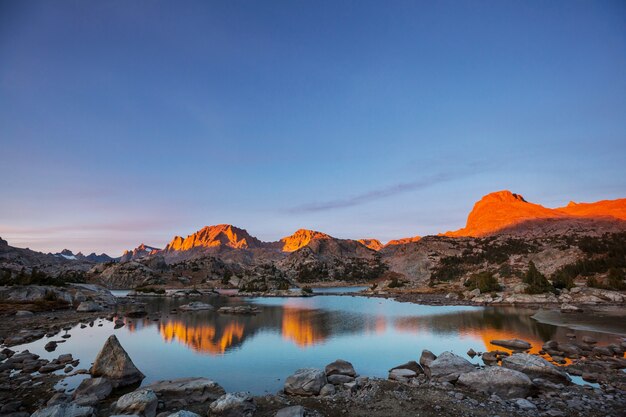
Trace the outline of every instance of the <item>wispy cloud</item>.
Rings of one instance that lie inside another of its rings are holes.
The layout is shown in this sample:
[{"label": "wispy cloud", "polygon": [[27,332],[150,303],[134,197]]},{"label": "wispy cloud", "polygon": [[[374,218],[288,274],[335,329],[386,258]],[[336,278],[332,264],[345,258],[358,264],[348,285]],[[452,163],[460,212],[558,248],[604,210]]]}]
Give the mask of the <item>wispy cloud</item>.
[{"label": "wispy cloud", "polygon": [[459,174],[445,173],[440,173],[432,175],[409,182],[398,183],[382,188],[343,198],[319,202],[308,203],[293,207],[288,210],[291,213],[305,213],[326,211],[336,209],[351,207],[363,204],[412,191],[418,190],[456,178]]}]

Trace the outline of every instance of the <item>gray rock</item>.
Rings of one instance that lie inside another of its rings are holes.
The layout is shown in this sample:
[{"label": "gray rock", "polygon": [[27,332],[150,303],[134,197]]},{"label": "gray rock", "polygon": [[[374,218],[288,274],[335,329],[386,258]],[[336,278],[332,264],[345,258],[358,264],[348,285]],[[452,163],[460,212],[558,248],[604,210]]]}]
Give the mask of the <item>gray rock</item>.
[{"label": "gray rock", "polygon": [[41,409],[34,412],[30,417],[90,417],[94,415],[94,409],[91,407],[86,407],[80,406],[76,404],[68,403],[70,404],[59,404]]},{"label": "gray rock", "polygon": [[444,382],[453,382],[457,380],[460,374],[471,372],[476,370],[475,366],[465,359],[450,352],[446,351],[430,363],[430,365],[424,367],[425,372],[428,377],[437,381]]},{"label": "gray rock", "polygon": [[503,359],[502,364],[503,367],[516,370],[524,373],[532,378],[539,378],[559,383],[569,383],[571,380],[567,374],[548,361],[538,356],[524,353],[516,353]]},{"label": "gray rock", "polygon": [[325,385],[324,385],[320,391],[319,395],[324,397],[325,396],[331,396],[335,394],[336,393],[336,389],[334,385],[330,383]]},{"label": "gray rock", "polygon": [[537,408],[533,403],[526,399],[522,398],[516,400],[516,404],[520,409],[525,410],[536,410]]},{"label": "gray rock", "polygon": [[211,402],[210,409],[211,413],[223,417],[252,417],[256,409],[256,404],[253,398],[249,394],[242,392],[238,392],[234,393],[228,393],[220,397],[212,403]]},{"label": "gray rock", "polygon": [[458,378],[457,385],[464,387],[468,389],[489,394],[495,394],[500,397],[505,398],[514,398],[525,397],[531,392],[533,384],[528,376],[518,371],[497,366],[492,366],[484,369],[462,374]]},{"label": "gray rock", "polygon": [[181,410],[174,413],[168,415],[168,417],[200,417],[200,415],[196,414],[196,413],[184,410]]},{"label": "gray rock", "polygon": [[302,406],[298,405],[287,407],[281,409],[276,412],[275,417],[306,417],[307,415],[306,409]]},{"label": "gray rock", "polygon": [[154,391],[147,389],[141,389],[124,395],[118,399],[115,408],[117,413],[124,414],[136,414],[145,417],[155,417],[158,404],[158,398]]},{"label": "gray rock", "polygon": [[356,371],[351,363],[340,359],[339,359],[325,366],[325,372],[327,376],[338,374],[341,375],[346,375],[352,377],[356,377]]},{"label": "gray rock", "polygon": [[208,401],[213,401],[225,394],[225,390],[220,385],[213,381],[206,378],[198,377],[185,378],[170,380],[162,380],[146,386],[144,388],[154,391],[167,408],[183,408],[190,404],[198,403],[199,404]]},{"label": "gray rock", "polygon": [[31,317],[35,314],[34,313],[29,311],[23,310],[19,310],[15,313],[15,317],[20,317],[18,318],[25,317]]},{"label": "gray rock", "polygon": [[345,383],[353,382],[355,378],[351,376],[338,374],[334,374],[327,377],[327,381],[332,384],[337,385],[339,385]]},{"label": "gray rock", "polygon": [[111,394],[113,387],[110,381],[106,378],[99,377],[101,378],[92,378],[83,380],[73,394],[73,401],[80,405],[94,405],[98,402],[106,398]]},{"label": "gray rock", "polygon": [[102,306],[97,303],[93,301],[82,301],[76,309],[77,312],[97,312],[105,310]]},{"label": "gray rock", "polygon": [[214,307],[212,305],[197,301],[199,302],[192,302],[188,304],[178,307],[179,310],[184,311],[199,311],[214,310]]},{"label": "gray rock", "polygon": [[131,385],[143,380],[145,377],[136,367],[125,350],[123,349],[115,335],[111,335],[107,340],[95,360],[90,372],[92,376],[97,377],[101,376],[106,377],[110,380],[114,388]]},{"label": "gray rock", "polygon": [[525,341],[518,339],[508,339],[506,340],[491,340],[490,343],[494,345],[500,346],[514,350],[529,350],[532,346],[531,344]]},{"label": "gray rock", "polygon": [[426,367],[430,365],[430,363],[436,359],[437,357],[431,351],[427,350],[423,350],[420,357],[419,362],[419,363],[422,367]]},{"label": "gray rock", "polygon": [[388,379],[397,381],[402,382],[408,382],[412,378],[417,377],[417,373],[410,369],[399,368],[395,368],[389,371]]},{"label": "gray rock", "polygon": [[311,368],[304,368],[298,370],[292,375],[287,378],[285,382],[284,389],[285,393],[293,395],[298,395],[307,396],[318,395],[321,389],[327,382],[325,372],[320,370]]},{"label": "gray rock", "polygon": [[423,368],[416,362],[414,361],[410,361],[406,363],[405,364],[399,365],[391,369],[390,372],[397,369],[406,369],[414,371],[417,375],[425,373],[424,372]]}]

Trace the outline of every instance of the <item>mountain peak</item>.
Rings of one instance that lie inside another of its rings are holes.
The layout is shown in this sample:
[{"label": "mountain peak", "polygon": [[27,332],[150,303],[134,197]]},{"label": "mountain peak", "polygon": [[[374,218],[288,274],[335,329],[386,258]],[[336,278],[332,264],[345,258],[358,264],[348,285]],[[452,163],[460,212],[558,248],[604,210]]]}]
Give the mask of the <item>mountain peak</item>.
[{"label": "mountain peak", "polygon": [[245,249],[259,247],[263,244],[259,240],[252,236],[244,229],[239,228],[229,224],[217,224],[219,225],[206,226],[194,233],[184,238],[177,236],[166,246],[165,251],[183,251],[195,248],[207,248],[228,247],[238,249]]},{"label": "mountain peak", "polygon": [[358,242],[371,249],[377,251],[383,248],[384,245],[377,239],[369,238],[365,238],[367,239],[359,239]]},{"label": "mountain peak", "polygon": [[312,240],[319,239],[331,239],[331,236],[324,233],[312,230],[304,229],[299,229],[291,235],[283,238],[279,241],[283,243],[282,252],[293,252],[309,244]]},{"label": "mountain peak", "polygon": [[504,202],[502,203],[511,202],[522,202],[526,203],[527,202],[521,194],[517,194],[512,192],[508,190],[500,190],[502,191],[493,192],[486,195],[482,197],[480,201],[485,202]]}]

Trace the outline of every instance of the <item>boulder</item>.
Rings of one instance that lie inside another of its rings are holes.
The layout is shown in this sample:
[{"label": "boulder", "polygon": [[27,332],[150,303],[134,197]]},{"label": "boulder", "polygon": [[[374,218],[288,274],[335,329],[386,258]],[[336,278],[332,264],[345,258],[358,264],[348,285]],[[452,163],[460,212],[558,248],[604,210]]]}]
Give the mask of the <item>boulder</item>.
[{"label": "boulder", "polygon": [[109,379],[114,388],[131,385],[139,382],[145,378],[145,377],[136,367],[125,350],[123,348],[115,335],[111,335],[107,340],[95,360],[90,372],[92,376],[97,377],[101,376]]},{"label": "boulder", "polygon": [[518,371],[497,366],[494,366],[483,369],[461,374],[458,379],[457,384],[468,389],[489,394],[495,394],[503,398],[514,398],[525,397],[530,394],[532,387],[532,382],[528,376]]},{"label": "boulder", "polygon": [[417,377],[417,373],[410,369],[399,368],[390,370],[388,375],[388,379],[397,381],[402,382],[408,382],[412,378]]},{"label": "boulder", "polygon": [[423,350],[420,357],[419,362],[419,363],[422,367],[426,367],[427,366],[438,357],[428,350]]},{"label": "boulder", "polygon": [[210,410],[213,415],[224,417],[252,417],[256,409],[256,404],[253,398],[249,394],[242,392],[237,392],[235,393],[227,393],[215,400],[210,406]]},{"label": "boulder", "polygon": [[201,417],[201,416],[193,412],[188,411],[184,410],[181,410],[174,413],[168,415],[167,417]]},{"label": "boulder", "polygon": [[71,403],[66,403],[64,404],[59,404],[48,407],[35,411],[30,417],[91,417],[95,415],[93,407],[86,407]]},{"label": "boulder", "polygon": [[160,401],[164,402],[166,408],[180,408],[185,407],[190,404],[200,403],[204,403],[208,401],[213,401],[225,394],[225,390],[220,385],[213,381],[206,378],[198,377],[192,377],[188,378],[183,378],[179,379],[158,381],[144,387],[156,393]]},{"label": "boulder", "polygon": [[335,394],[336,393],[336,389],[334,385],[330,383],[329,383],[325,385],[324,385],[320,391],[319,395],[322,396],[331,396]]},{"label": "boulder", "polygon": [[332,374],[334,375],[327,376],[327,382],[336,385],[341,385],[341,384],[353,382],[355,378],[351,376],[338,374]]},{"label": "boulder", "polygon": [[113,387],[110,381],[106,378],[99,377],[101,378],[92,378],[83,380],[73,394],[73,401],[80,405],[94,405],[98,402],[106,398],[111,394]]},{"label": "boulder", "polygon": [[203,311],[214,310],[214,307],[212,305],[197,301],[199,302],[192,302],[188,304],[178,307],[179,310],[184,311]]},{"label": "boulder", "polygon": [[327,376],[338,374],[341,375],[346,375],[352,377],[356,377],[356,373],[352,364],[349,362],[339,359],[325,366],[325,372]]},{"label": "boulder", "polygon": [[105,310],[102,306],[97,303],[93,301],[84,301],[80,303],[76,309],[77,312],[99,312]]},{"label": "boulder", "polygon": [[139,415],[145,417],[155,417],[158,404],[158,397],[152,390],[146,389],[141,389],[124,395],[119,398],[115,406],[116,412],[122,414],[130,414]]},{"label": "boulder", "polygon": [[293,395],[298,395],[307,396],[318,395],[321,389],[327,382],[325,372],[320,370],[311,368],[304,368],[298,370],[287,378],[285,382],[284,389],[285,393]]},{"label": "boulder", "polygon": [[497,346],[500,346],[514,350],[529,350],[532,346],[531,344],[525,341],[518,339],[508,339],[506,340],[491,340],[490,343]]},{"label": "boulder", "polygon": [[397,366],[389,370],[389,372],[391,372],[395,370],[405,369],[413,371],[416,375],[425,373],[423,369],[417,362],[413,361],[409,361],[409,362]]},{"label": "boulder", "polygon": [[465,359],[450,352],[446,351],[430,363],[430,365],[424,367],[426,375],[430,378],[438,381],[449,382],[453,382],[457,380],[460,374],[475,371],[476,369],[474,365]]},{"label": "boulder", "polygon": [[514,353],[514,354],[502,360],[502,366],[511,369],[522,372],[532,378],[539,378],[558,383],[569,383],[571,380],[567,374],[551,363],[541,357],[524,353]]}]

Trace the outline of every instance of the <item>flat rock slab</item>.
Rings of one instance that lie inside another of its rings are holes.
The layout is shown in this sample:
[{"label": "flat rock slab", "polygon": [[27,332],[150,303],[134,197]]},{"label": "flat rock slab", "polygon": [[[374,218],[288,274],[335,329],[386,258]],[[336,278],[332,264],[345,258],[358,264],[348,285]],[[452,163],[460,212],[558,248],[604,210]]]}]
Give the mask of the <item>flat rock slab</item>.
[{"label": "flat rock slab", "polygon": [[184,378],[158,381],[145,387],[155,392],[159,398],[159,400],[164,402],[167,407],[184,407],[190,404],[199,403],[203,403],[209,401],[214,401],[226,393],[224,389],[217,383],[209,379],[200,377],[193,377],[189,378]]},{"label": "flat rock slab", "polygon": [[490,343],[497,346],[500,346],[514,350],[529,350],[532,346],[531,344],[525,341],[518,339],[507,339],[505,340],[491,340]]},{"label": "flat rock slab", "polygon": [[524,353],[516,353],[508,357],[507,357],[502,360],[502,366],[507,368],[522,372],[532,378],[539,378],[558,383],[567,383],[572,382],[570,378],[565,372],[561,370],[553,364],[538,356]]},{"label": "flat rock slab", "polygon": [[533,384],[529,377],[523,373],[510,369],[497,366],[493,366],[484,369],[462,374],[458,378],[457,385],[461,386],[474,391],[483,392],[489,394],[495,394],[503,398],[522,398],[528,396],[532,389]]}]

